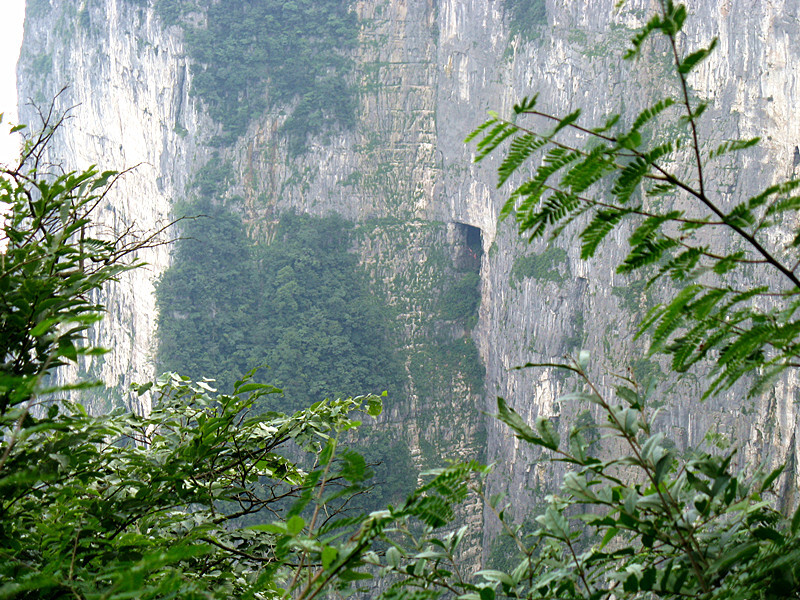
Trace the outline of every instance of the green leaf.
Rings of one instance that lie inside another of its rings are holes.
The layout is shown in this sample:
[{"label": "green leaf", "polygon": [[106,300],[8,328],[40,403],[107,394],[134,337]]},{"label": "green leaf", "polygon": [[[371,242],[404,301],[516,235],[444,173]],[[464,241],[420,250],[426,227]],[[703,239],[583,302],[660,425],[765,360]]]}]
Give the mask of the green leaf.
[{"label": "green leaf", "polygon": [[656,117],[671,106],[675,104],[675,101],[671,98],[664,98],[644,110],[638,114],[631,127],[631,131],[637,131],[643,127],[647,123]]},{"label": "green leaf", "polygon": [[295,536],[303,530],[305,526],[305,521],[300,515],[295,515],[290,517],[286,524],[288,533],[293,536]]},{"label": "green leaf", "polygon": [[513,409],[508,406],[503,398],[497,396],[497,401],[498,413],[494,417],[512,428],[518,438],[528,442],[537,444],[544,442],[536,436],[533,430]]},{"label": "green leaf", "polygon": [[137,394],[137,396],[141,396],[152,388],[154,382],[149,382],[140,385],[135,383],[132,387]]},{"label": "green leaf", "polygon": [[262,391],[268,393],[283,393],[280,389],[268,384],[254,383],[246,383],[241,385],[236,388],[236,393],[245,393],[255,391]]},{"label": "green leaf", "polygon": [[46,319],[40,322],[30,330],[29,335],[32,337],[39,337],[47,333],[51,334],[55,333],[52,331],[54,325],[63,321],[63,317],[59,316]]},{"label": "green leaf", "polygon": [[348,569],[343,571],[338,574],[339,579],[345,582],[360,581],[372,579],[374,577],[370,573],[360,572],[355,571],[351,569]]},{"label": "green leaf", "polygon": [[640,31],[635,34],[631,40],[632,48],[627,51],[623,56],[624,59],[629,60],[636,57],[640,54],[641,47],[646,39],[649,37],[652,32],[663,29],[664,23],[658,14],[655,14]]},{"label": "green leaf", "polygon": [[[509,587],[510,588],[514,588],[514,582],[508,574],[498,570],[487,569],[478,571],[475,575],[481,577],[486,580],[491,582],[500,583]],[[481,599],[483,600],[483,596],[481,594]]]},{"label": "green leaf", "polygon": [[495,600],[495,590],[491,587],[481,587],[479,591],[480,600]]},{"label": "green leaf", "polygon": [[757,145],[762,140],[759,136],[744,140],[733,140],[724,142],[715,149],[709,152],[709,159],[715,158],[724,155],[724,154],[741,150]]},{"label": "green leaf", "polygon": [[737,564],[746,564],[747,560],[758,553],[759,545],[757,541],[749,541],[739,544],[735,544],[728,547],[711,566],[709,570],[710,573],[720,573],[725,574],[733,566]]},{"label": "green leaf", "polygon": [[548,506],[543,514],[536,517],[536,521],[546,529],[548,533],[559,540],[566,541],[571,538],[571,534],[567,520],[561,513],[552,506]]},{"label": "green leaf", "polygon": [[536,421],[537,430],[543,441],[544,446],[552,450],[558,449],[560,441],[559,437],[550,419],[546,417],[539,417]]},{"label": "green leaf", "polygon": [[785,468],[786,465],[781,465],[773,470],[764,481],[760,489],[760,492],[763,493],[771,488],[773,483],[781,474]]},{"label": "green leaf", "polygon": [[659,484],[665,481],[665,476],[669,471],[674,461],[672,454],[668,452],[656,461],[654,476],[656,483]]},{"label": "green leaf", "polygon": [[469,143],[479,136],[485,130],[498,122],[498,119],[493,117],[483,123],[474,130],[464,139],[464,143]]},{"label": "green leaf", "polygon": [[508,138],[517,133],[518,129],[515,124],[505,121],[500,121],[491,128],[477,144],[477,151],[474,161],[476,163],[481,161],[492,152],[504,141]]},{"label": "green leaf", "polygon": [[323,568],[328,569],[334,562],[337,558],[339,553],[335,547],[329,546],[325,546],[321,553],[321,559]]},{"label": "green leaf", "polygon": [[560,119],[555,128],[552,132],[549,137],[551,137],[560,131],[574,124],[579,118],[582,110],[578,109]]},{"label": "green leaf", "polygon": [[[620,204],[625,204],[630,200],[633,193],[643,179],[651,171],[651,164],[645,159],[640,157],[633,160],[621,170],[620,170],[611,192]],[[640,135],[635,132],[630,137],[630,147],[637,147],[640,143]]]},{"label": "green leaf", "polygon": [[105,171],[94,179],[90,188],[93,191],[97,189],[105,187],[109,185],[109,180],[110,180],[120,174],[116,171]]},{"label": "green leaf", "polygon": [[498,181],[497,188],[501,187],[508,179],[530,156],[534,152],[547,144],[547,140],[530,134],[526,134],[515,137],[510,143],[508,152],[500,167],[498,169]]},{"label": "green leaf", "polygon": [[682,60],[678,66],[678,72],[685,75],[691,72],[699,63],[710,55],[717,45],[718,39],[715,37],[707,48],[703,48],[691,53]]},{"label": "green leaf", "polygon": [[375,417],[379,416],[382,412],[383,404],[379,397],[372,396],[368,398],[367,403],[367,413],[371,416]]},{"label": "green leaf", "polygon": [[619,121],[620,117],[620,113],[615,113],[608,116],[605,122],[602,126],[591,129],[595,133],[604,133],[608,131]]},{"label": "green leaf", "polygon": [[631,211],[629,210],[602,210],[596,211],[589,225],[581,232],[580,237],[582,241],[581,250],[581,259],[586,260],[594,256],[600,244],[617,226]]},{"label": "green leaf", "polygon": [[619,530],[615,527],[610,527],[606,532],[602,539],[600,543],[600,549],[603,549],[617,534]]},{"label": "green leaf", "polygon": [[399,551],[396,547],[392,546],[386,551],[386,555],[387,563],[393,568],[397,569],[400,565],[401,555]]},{"label": "green leaf", "polygon": [[779,545],[783,545],[785,541],[784,536],[779,532],[773,528],[764,526],[758,527],[753,530],[753,537],[762,540],[769,540]]},{"label": "green leaf", "polygon": [[525,112],[530,111],[534,108],[537,102],[538,98],[538,94],[537,94],[529,98],[525,97],[518,103],[514,105],[513,110],[516,115],[521,114]]}]

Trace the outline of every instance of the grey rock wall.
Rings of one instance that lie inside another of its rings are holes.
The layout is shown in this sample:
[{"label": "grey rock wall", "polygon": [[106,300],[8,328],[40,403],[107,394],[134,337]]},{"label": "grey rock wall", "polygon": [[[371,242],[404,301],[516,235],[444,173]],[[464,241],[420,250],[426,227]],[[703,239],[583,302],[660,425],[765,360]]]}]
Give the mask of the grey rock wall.
[{"label": "grey rock wall", "polygon": [[[69,117],[50,148],[52,160],[66,170],[84,169],[96,164],[101,170],[131,170],[116,185],[97,215],[99,229],[119,233],[132,226],[134,232],[151,232],[171,221],[172,201],[182,195],[195,163],[207,152],[197,143],[212,125],[197,111],[194,99],[189,96],[188,66],[178,31],[164,31],[153,11],[123,0],[96,2],[41,1],[28,3],[23,46],[18,68],[20,120],[34,128],[38,125],[37,107],[46,108],[55,96],[56,112],[68,111]],[[148,410],[148,397],[134,398],[125,392],[131,383],[145,381],[152,377],[153,340],[155,325],[154,281],[169,263],[168,245],[140,252],[137,257],[147,265],[125,274],[105,291],[106,317],[95,332],[100,345],[114,350],[98,360],[81,368],[107,384],[106,395],[140,410]],[[101,411],[110,407],[108,403],[91,408]]]}]

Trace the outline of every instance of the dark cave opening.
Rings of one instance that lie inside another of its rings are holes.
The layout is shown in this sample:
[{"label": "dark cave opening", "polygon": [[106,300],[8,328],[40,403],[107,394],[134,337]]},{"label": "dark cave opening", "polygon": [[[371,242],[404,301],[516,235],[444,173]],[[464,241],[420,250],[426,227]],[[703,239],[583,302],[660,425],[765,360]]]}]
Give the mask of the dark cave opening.
[{"label": "dark cave opening", "polygon": [[461,226],[466,230],[466,243],[468,247],[477,253],[482,253],[482,233],[480,228],[465,224]]},{"label": "dark cave opening", "polygon": [[454,243],[456,250],[455,265],[458,270],[463,271],[472,271],[479,272],[483,253],[482,240],[482,232],[480,228],[464,223],[454,222]]}]

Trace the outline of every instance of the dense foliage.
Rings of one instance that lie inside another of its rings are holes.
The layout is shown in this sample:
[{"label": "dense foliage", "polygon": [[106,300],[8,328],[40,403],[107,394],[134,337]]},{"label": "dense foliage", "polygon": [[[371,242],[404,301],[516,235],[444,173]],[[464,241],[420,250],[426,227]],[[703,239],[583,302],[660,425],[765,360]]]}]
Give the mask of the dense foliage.
[{"label": "dense foliage", "polygon": [[[41,131],[26,138],[19,161],[15,166],[0,166],[0,204],[3,208],[3,234],[0,238],[0,353],[0,414],[19,419],[20,427],[29,421],[29,407],[38,402],[34,395],[52,370],[80,356],[96,356],[104,352],[80,343],[89,327],[100,318],[101,308],[93,299],[93,292],[124,271],[138,265],[131,257],[141,248],[159,245],[160,230],[143,235],[131,227],[124,238],[110,234],[101,236],[92,223],[92,216],[104,199],[109,187],[121,175],[110,171],[101,173],[93,167],[81,172],[68,172],[46,161],[46,148],[66,117],[56,115],[51,107],[50,111],[40,113],[43,123]],[[24,130],[24,126],[16,126],[11,132]]]},{"label": "dense foliage", "polygon": [[[87,415],[81,406],[65,402],[51,405],[47,415],[20,431],[3,467],[1,529],[3,554],[0,596],[16,598],[164,598],[176,593],[182,598],[270,597],[280,594],[302,554],[307,556],[309,570],[316,565],[330,570],[332,560],[320,557],[344,558],[351,549],[317,540],[320,525],[305,506],[326,506],[325,531],[330,536],[340,530],[354,536],[358,525],[340,519],[344,499],[357,492],[367,473],[362,459],[351,452],[334,453],[336,436],[355,425],[348,416],[357,408],[379,413],[380,400],[372,398],[321,403],[291,416],[273,414],[248,415],[254,400],[273,388],[243,380],[227,395],[215,395],[209,385],[168,374],[155,385],[138,388],[156,393],[153,411],[145,417],[119,412],[97,418]],[[284,456],[292,441],[317,458],[315,467],[305,472]],[[249,516],[262,524],[246,528],[235,527],[237,519]],[[358,566],[357,551],[345,569]]]},{"label": "dense foliage", "polygon": [[[521,280],[528,278],[532,278],[542,281],[563,282],[569,275],[569,265],[566,250],[553,246],[540,253],[521,256],[515,259],[509,278],[510,284],[514,289]],[[566,269],[566,274],[561,272]]]},{"label": "dense foliage", "polygon": [[[453,593],[466,600],[505,598],[536,600],[552,599],[735,598],[800,598],[800,509],[789,519],[775,509],[774,485],[784,467],[768,472],[757,469],[738,471],[732,467],[735,451],[720,454],[698,448],[680,456],[666,437],[652,428],[654,414],[647,408],[654,399],[654,388],[644,389],[625,379],[605,398],[586,373],[588,355],[584,352],[576,362],[562,366],[578,376],[579,390],[558,399],[562,402],[579,401],[599,408],[605,419],[600,425],[606,439],[621,444],[610,455],[599,450],[579,423],[561,436],[550,418],[540,417],[532,428],[500,398],[496,417],[511,428],[518,439],[551,454],[553,463],[564,462],[570,467],[557,494],[546,496],[543,508],[519,525],[507,514],[509,506],[502,496],[484,499],[503,527],[503,536],[513,544],[505,556],[494,556],[494,567],[468,575],[459,563],[459,536],[430,530],[420,535],[410,534],[395,545],[396,553],[387,552],[383,572],[399,578],[393,587],[400,598],[412,591],[427,599]],[[476,484],[473,492],[481,494],[481,486]]]},{"label": "dense foliage", "polygon": [[[290,152],[296,154],[304,149],[309,135],[319,135],[335,126],[348,127],[354,125],[356,102],[351,80],[353,65],[345,53],[355,46],[359,29],[357,19],[347,0],[258,0],[225,0],[218,2],[203,0],[159,0],[156,6],[167,23],[180,23],[186,32],[187,49],[193,61],[193,93],[202,99],[214,119],[223,125],[224,133],[218,141],[226,144],[244,133],[252,118],[262,113],[267,106],[292,106],[282,128],[288,137]],[[196,13],[203,14],[203,25],[197,25]]]},{"label": "dense foliage", "polygon": [[260,375],[282,388],[285,396],[267,403],[273,408],[292,411],[330,396],[351,395],[359,391],[400,393],[405,379],[395,350],[388,311],[370,291],[366,277],[349,248],[349,224],[337,216],[321,218],[287,213],[280,218],[272,243],[259,247],[248,241],[239,217],[209,203],[200,208],[208,216],[187,221],[175,249],[173,266],[165,273],[158,287],[159,325],[158,364],[162,370],[178,371],[194,378],[205,376],[215,379],[222,389],[227,389],[253,365],[268,365]]},{"label": "dense foliage", "polygon": [[505,7],[509,18],[509,27],[511,35],[518,35],[524,40],[534,40],[540,37],[542,28],[547,25],[547,10],[545,0],[504,0]]},{"label": "dense foliage", "polygon": [[[173,265],[164,275],[158,287],[159,324],[158,369],[183,373],[195,378],[211,377],[221,389],[229,389],[252,365],[264,366],[256,377],[279,386],[284,394],[261,398],[256,410],[295,411],[324,399],[366,392],[390,391],[390,399],[398,398],[405,385],[405,376],[399,356],[388,310],[369,288],[367,278],[350,249],[351,224],[336,216],[320,218],[289,213],[282,215],[270,244],[258,247],[246,235],[240,218],[208,200],[191,208],[205,216],[185,222],[181,238],[174,247]],[[415,487],[417,475],[406,439],[388,436],[377,427],[363,429],[351,443],[373,466],[372,492],[353,501],[353,506],[374,510],[399,501]],[[194,187],[207,199],[218,195],[224,182],[225,164],[212,162]]]},{"label": "dense foliage", "polygon": [[458,277],[445,291],[440,299],[440,314],[443,319],[465,321],[476,314],[480,301],[480,293],[479,286],[480,280],[478,272],[468,272]]}]

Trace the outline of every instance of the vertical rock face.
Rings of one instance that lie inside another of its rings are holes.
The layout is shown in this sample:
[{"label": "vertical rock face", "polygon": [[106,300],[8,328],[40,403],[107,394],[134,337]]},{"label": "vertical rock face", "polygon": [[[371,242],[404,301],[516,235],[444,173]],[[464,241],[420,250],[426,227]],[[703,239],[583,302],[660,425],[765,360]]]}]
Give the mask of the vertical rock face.
[{"label": "vertical rock face", "polygon": [[[132,228],[132,232],[151,232],[169,223],[173,200],[180,197],[198,156],[204,152],[196,143],[198,133],[211,125],[198,114],[189,93],[188,68],[179,36],[165,32],[151,10],[125,0],[102,2],[56,2],[28,1],[23,46],[18,69],[20,120],[34,128],[38,125],[37,106],[45,110],[55,96],[55,113],[68,112],[69,117],[50,148],[52,160],[65,170],[84,169],[96,164],[101,170],[132,170],[120,179],[97,214],[99,228],[107,234]],[[114,350],[85,368],[107,385],[106,398],[138,404],[124,392],[131,382],[152,378],[153,339],[155,324],[154,281],[169,262],[169,248],[163,245],[139,254],[138,258],[148,265],[125,274],[106,290],[107,315],[96,332],[100,345]]]},{"label": "vertical rock face", "polygon": [[[636,0],[615,12],[613,0],[547,0],[547,21],[534,25],[529,40],[509,36],[508,18],[502,0],[361,0],[353,4],[363,22],[360,45],[354,55],[360,99],[356,128],[310,141],[307,154],[290,159],[279,130],[283,117],[278,110],[253,121],[247,134],[224,153],[236,170],[232,195],[244,199],[234,208],[244,216],[256,239],[267,239],[277,214],[288,207],[317,214],[337,212],[358,223],[355,248],[374,281],[400,314],[411,382],[407,397],[389,406],[387,424],[407,431],[419,465],[433,464],[442,456],[477,456],[500,463],[494,488],[507,488],[516,507],[529,506],[553,477],[534,466],[535,456],[479,410],[493,408],[495,395],[502,395],[525,417],[554,414],[570,420],[575,411],[554,402],[568,383],[553,371],[509,371],[509,367],[537,360],[549,361],[586,347],[594,353],[597,378],[632,367],[641,374],[662,372],[664,366],[631,342],[635,326],[653,298],[613,270],[624,249],[609,244],[596,259],[583,263],[566,236],[560,248],[540,242],[532,247],[519,240],[509,223],[498,224],[497,216],[508,191],[494,189],[499,155],[474,166],[464,138],[492,109],[505,114],[520,97],[539,92],[541,105],[559,115],[580,107],[587,122],[599,123],[608,112],[631,114],[672,91],[667,57],[657,45],[635,64],[618,60],[634,29],[643,23],[653,3]],[[52,152],[73,169],[99,163],[103,169],[141,165],[123,179],[101,214],[103,226],[150,228],[169,218],[172,203],[184,197],[186,183],[203,163],[214,127],[190,93],[191,77],[179,27],[164,28],[147,1],[107,0],[68,3],[29,0],[24,47],[20,65],[20,98],[46,101],[65,84],[71,85],[59,98],[60,107],[78,105]],[[692,46],[720,37],[719,49],[691,78],[695,93],[711,102],[702,133],[711,148],[726,139],[762,135],[761,148],[710,174],[723,201],[749,196],[771,181],[793,174],[800,121],[793,117],[798,98],[800,17],[795,5],[774,0],[745,8],[730,0],[695,2],[683,43]],[[744,388],[699,405],[700,381],[685,379],[675,388],[665,422],[682,445],[698,444],[709,429],[746,441],[749,456],[771,455],[795,464],[796,378],[790,374],[768,395],[747,403]],[[160,247],[143,257],[151,266],[133,273],[108,292],[109,316],[98,335],[114,351],[97,372],[110,387],[150,375],[154,326],[153,280],[168,263],[168,250]],[[480,268],[481,301],[477,326],[465,329],[441,316],[440,305],[451,282]],[[424,368],[432,352],[450,343],[469,345],[474,340],[486,371],[481,387],[467,363],[456,361],[432,388]],[[544,258],[525,262],[521,257],[539,252]],[[480,520],[480,506],[473,506],[469,518]],[[33,112],[22,110],[22,120],[32,121]],[[612,241],[626,244],[623,231]]]}]

